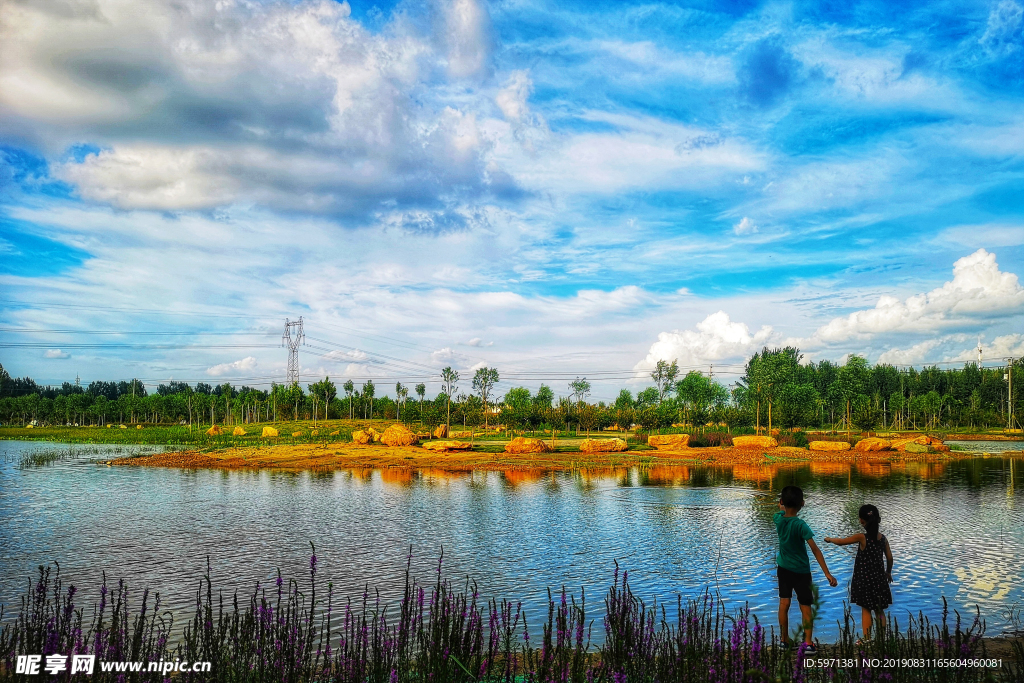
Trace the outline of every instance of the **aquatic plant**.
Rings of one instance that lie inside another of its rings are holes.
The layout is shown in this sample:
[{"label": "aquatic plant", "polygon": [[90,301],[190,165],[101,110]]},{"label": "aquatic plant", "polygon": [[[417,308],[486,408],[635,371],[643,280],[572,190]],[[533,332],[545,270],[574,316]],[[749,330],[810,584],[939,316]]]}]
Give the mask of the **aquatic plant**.
[{"label": "aquatic plant", "polygon": [[[99,661],[171,662],[179,660],[212,662],[209,673],[181,672],[174,681],[243,681],[367,683],[561,683],[805,681],[952,681],[1018,680],[1024,660],[1021,647],[1003,669],[923,667],[808,667],[806,648],[789,649],[745,607],[730,612],[710,591],[695,599],[677,598],[673,619],[662,604],[646,605],[630,588],[628,574],[617,569],[606,597],[602,644],[591,646],[593,622],[587,620],[585,596],[549,592],[548,612],[539,635],[531,633],[521,604],[507,600],[480,601],[476,585],[468,580],[459,591],[443,576],[441,560],[432,586],[413,580],[407,564],[404,595],[393,609],[367,586],[360,600],[337,604],[332,583],[323,590],[317,578],[318,560],[313,547],[307,579],[285,581],[280,574],[268,587],[258,583],[248,598],[214,592],[209,570],[197,590],[194,615],[180,632],[174,632],[171,616],[160,611],[160,599],[145,590],[132,609],[128,587],[122,580],[112,591],[104,581],[89,621],[74,586],[63,587],[59,569],[42,568],[23,596],[19,615],[0,630],[0,681],[34,680],[14,672],[17,654],[95,654],[98,660],[91,681],[164,681],[165,673],[144,671],[133,673],[101,671]],[[984,658],[984,624],[977,613],[966,627],[958,613],[945,612],[937,625],[919,614],[903,628],[892,618],[870,644],[859,644],[855,622],[847,609],[837,644],[820,646],[818,656],[849,660]],[[79,680],[65,671],[61,680]]]}]

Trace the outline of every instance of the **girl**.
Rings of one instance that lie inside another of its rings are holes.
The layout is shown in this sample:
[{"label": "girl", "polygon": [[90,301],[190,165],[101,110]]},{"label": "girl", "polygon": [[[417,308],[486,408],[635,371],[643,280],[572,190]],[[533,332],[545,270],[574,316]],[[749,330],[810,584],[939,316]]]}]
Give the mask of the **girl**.
[{"label": "girl", "polygon": [[[886,537],[879,533],[880,516],[877,507],[869,504],[859,507],[859,522],[865,531],[845,538],[836,538],[826,537],[823,541],[841,546],[857,543],[858,547],[851,586],[851,602],[862,608],[862,627],[864,639],[871,637],[873,611],[881,629],[885,623],[884,609],[893,603],[889,585],[892,581],[893,557]],[[883,570],[883,553],[887,562]]]}]

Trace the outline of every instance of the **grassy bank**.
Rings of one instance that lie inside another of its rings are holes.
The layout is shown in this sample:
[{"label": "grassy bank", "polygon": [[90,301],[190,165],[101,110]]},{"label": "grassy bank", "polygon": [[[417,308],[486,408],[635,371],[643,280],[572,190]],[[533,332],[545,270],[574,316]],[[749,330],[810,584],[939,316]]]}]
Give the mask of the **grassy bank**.
[{"label": "grassy bank", "polygon": [[[1002,645],[1002,653],[990,653],[984,624],[978,617],[945,614],[939,624],[920,618],[901,623],[890,618],[884,637],[861,644],[849,613],[840,625],[840,638],[814,656],[858,661],[858,665],[807,666],[805,649],[783,649],[774,628],[762,624],[746,609],[728,611],[710,593],[689,602],[677,597],[671,613],[659,604],[647,605],[632,593],[627,574],[616,569],[604,599],[605,615],[598,624],[588,616],[586,598],[561,591],[549,595],[548,611],[538,632],[514,598],[483,600],[469,580],[460,590],[444,577],[440,565],[433,584],[421,585],[407,574],[404,596],[397,605],[382,605],[368,587],[361,602],[338,604],[332,583],[325,586],[317,578],[317,558],[314,550],[307,577],[255,587],[250,594],[227,596],[214,590],[209,576],[197,587],[194,617],[180,629],[160,606],[159,593],[130,593],[123,581],[114,588],[103,587],[97,602],[86,603],[54,573],[42,568],[24,596],[16,616],[0,631],[0,680],[16,681],[33,679],[13,673],[16,654],[94,654],[99,661],[211,661],[210,673],[179,673],[173,681],[335,681],[339,683],[487,682],[590,683],[701,681],[1013,681],[1024,662],[1020,641]],[[991,667],[860,666],[864,660],[996,660]],[[145,672],[134,675],[102,672],[98,663],[91,681],[163,681],[163,674]],[[602,645],[590,645],[595,627],[604,633]]]}]

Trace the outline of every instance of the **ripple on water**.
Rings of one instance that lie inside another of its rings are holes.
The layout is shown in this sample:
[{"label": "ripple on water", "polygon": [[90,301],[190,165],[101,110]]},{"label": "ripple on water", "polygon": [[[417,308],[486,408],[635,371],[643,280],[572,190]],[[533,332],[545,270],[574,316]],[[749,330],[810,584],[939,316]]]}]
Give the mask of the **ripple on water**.
[{"label": "ripple on water", "polygon": [[[257,581],[270,586],[279,567],[285,576],[308,580],[309,540],[316,542],[323,580],[332,580],[341,595],[359,599],[367,583],[387,601],[400,597],[410,546],[412,575],[431,583],[443,547],[445,575],[459,582],[468,574],[479,582],[480,595],[521,599],[533,621],[546,615],[547,589],[586,590],[589,616],[599,619],[616,560],[640,596],[675,604],[676,594],[694,598],[709,588],[735,606],[748,602],[765,623],[773,623],[777,600],[774,575],[775,531],[771,518],[782,485],[803,486],[809,503],[802,514],[818,538],[854,532],[858,506],[869,501],[879,506],[896,558],[894,595],[898,612],[922,610],[934,619],[941,611],[940,593],[962,611],[977,603],[996,631],[1004,605],[1023,600],[1024,516],[1019,500],[1024,481],[1020,460],[980,459],[957,462],[870,467],[848,466],[695,467],[599,470],[573,473],[479,473],[344,471],[328,473],[234,472],[98,467],[81,460],[22,470],[0,462],[0,602],[15,606],[35,565],[59,559],[64,573],[89,595],[95,595],[101,572],[160,590],[171,610],[187,616],[208,558],[216,587],[250,593]],[[830,546],[823,548],[840,587],[823,587],[823,638],[834,634],[852,573],[853,552]],[[10,451],[39,446],[7,442]]]}]

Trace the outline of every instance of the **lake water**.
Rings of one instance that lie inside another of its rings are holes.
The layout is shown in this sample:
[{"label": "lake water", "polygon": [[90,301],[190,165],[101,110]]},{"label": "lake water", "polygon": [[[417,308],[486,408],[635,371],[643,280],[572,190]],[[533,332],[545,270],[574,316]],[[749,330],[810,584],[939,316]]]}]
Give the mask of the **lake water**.
[{"label": "lake water", "polygon": [[165,606],[187,615],[209,556],[216,588],[250,590],[256,581],[269,581],[279,566],[286,577],[308,578],[309,541],[316,542],[321,576],[347,595],[358,596],[367,583],[389,601],[399,597],[411,545],[413,574],[430,582],[443,546],[445,575],[460,582],[467,575],[478,582],[481,596],[522,600],[533,623],[546,615],[547,588],[586,589],[589,614],[598,619],[617,559],[639,596],[675,603],[675,595],[694,596],[710,586],[736,607],[747,601],[765,624],[774,624],[777,601],[774,573],[775,533],[771,518],[782,485],[803,486],[809,503],[802,514],[814,531],[840,586],[831,590],[813,566],[824,599],[820,638],[834,637],[852,571],[854,551],[825,545],[820,538],[855,532],[857,507],[868,501],[878,506],[895,555],[894,611],[904,622],[907,610],[939,616],[942,595],[963,612],[978,604],[992,634],[1005,627],[1005,607],[1024,600],[1024,460],[996,457],[942,463],[862,464],[817,463],[783,467],[661,467],[568,473],[525,472],[456,474],[439,471],[359,470],[328,473],[230,472],[99,466],[87,461],[98,453],[41,467],[18,469],[21,454],[53,445],[0,441],[0,600],[9,618],[37,565],[55,561],[91,602],[97,595],[102,571],[111,579],[125,578],[138,594],[147,586],[162,593]]}]

